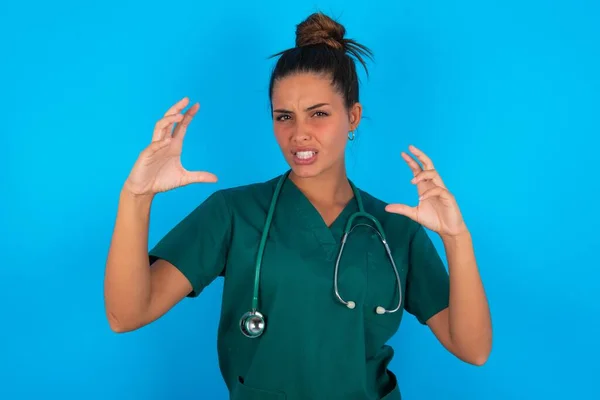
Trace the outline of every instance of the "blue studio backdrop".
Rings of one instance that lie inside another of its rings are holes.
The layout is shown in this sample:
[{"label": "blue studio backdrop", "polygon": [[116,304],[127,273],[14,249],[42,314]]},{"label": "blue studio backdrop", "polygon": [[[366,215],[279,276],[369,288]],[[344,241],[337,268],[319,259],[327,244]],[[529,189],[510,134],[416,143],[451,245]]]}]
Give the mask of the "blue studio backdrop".
[{"label": "blue studio backdrop", "polygon": [[0,236],[0,399],[226,399],[226,391],[218,370],[216,339],[222,283],[219,279],[198,298],[184,300],[158,322],[132,333],[116,334],[109,329],[103,309],[103,274],[120,188],[140,151],[149,143],[154,123],[170,105],[184,96],[202,105],[187,134],[182,162],[188,169],[214,172],[219,183],[189,186],[157,196],[152,209],[150,240],[151,246],[214,190],[270,179],[287,168],[272,133],[268,99],[268,78],[274,61],[267,56],[294,45],[294,25],[318,9],[340,19],[352,37],[369,46],[376,55],[368,77],[361,71],[365,118],[348,150],[349,176],[364,189],[387,201],[414,204],[417,199],[410,172],[399,155],[412,142],[430,155],[460,205],[474,238],[479,265],[491,306],[494,328],[494,347],[488,363],[482,367],[467,366],[446,352],[427,329],[406,313],[399,333],[390,342],[397,352],[390,367],[398,376],[406,400],[599,399],[599,284],[598,147],[600,96],[600,3],[591,1],[398,1],[226,2],[162,1],[44,2],[4,3],[0,11],[0,110],[2,125]]}]

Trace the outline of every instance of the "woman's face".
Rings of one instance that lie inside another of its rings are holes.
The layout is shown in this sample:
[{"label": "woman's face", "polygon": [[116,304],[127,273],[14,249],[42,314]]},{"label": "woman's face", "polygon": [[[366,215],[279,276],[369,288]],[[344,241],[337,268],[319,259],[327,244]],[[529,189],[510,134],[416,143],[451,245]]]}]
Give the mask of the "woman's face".
[{"label": "woman's face", "polygon": [[357,103],[348,111],[345,106],[343,97],[334,88],[329,77],[307,73],[300,73],[283,78],[274,84],[272,98],[273,122],[276,139],[293,173],[299,177],[312,177],[333,169],[344,167],[345,149],[349,132],[357,128],[361,115],[361,106]]}]

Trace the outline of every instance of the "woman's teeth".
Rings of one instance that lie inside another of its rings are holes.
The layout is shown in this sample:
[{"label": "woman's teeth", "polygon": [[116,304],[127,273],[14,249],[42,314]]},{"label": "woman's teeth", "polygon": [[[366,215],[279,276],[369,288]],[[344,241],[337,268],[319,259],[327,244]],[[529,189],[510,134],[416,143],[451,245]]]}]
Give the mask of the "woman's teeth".
[{"label": "woman's teeth", "polygon": [[308,159],[312,157],[317,153],[313,151],[301,151],[296,153],[296,156],[301,159]]}]

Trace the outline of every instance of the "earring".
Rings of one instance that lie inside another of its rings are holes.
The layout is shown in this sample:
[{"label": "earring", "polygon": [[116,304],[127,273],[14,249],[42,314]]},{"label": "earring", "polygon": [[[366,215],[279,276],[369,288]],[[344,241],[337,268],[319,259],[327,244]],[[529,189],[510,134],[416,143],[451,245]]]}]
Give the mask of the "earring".
[{"label": "earring", "polygon": [[348,135],[348,139],[351,141],[354,140],[355,136],[354,131],[350,131]]}]

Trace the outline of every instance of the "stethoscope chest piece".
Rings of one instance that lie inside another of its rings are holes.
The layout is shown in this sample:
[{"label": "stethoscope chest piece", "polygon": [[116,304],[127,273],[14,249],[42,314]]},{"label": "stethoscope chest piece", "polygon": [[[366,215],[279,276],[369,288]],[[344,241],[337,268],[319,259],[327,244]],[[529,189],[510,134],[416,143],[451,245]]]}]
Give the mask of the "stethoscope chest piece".
[{"label": "stethoscope chest piece", "polygon": [[241,317],[240,322],[240,328],[242,332],[246,337],[253,338],[259,337],[264,332],[266,324],[264,316],[260,312],[256,311],[248,311]]}]

